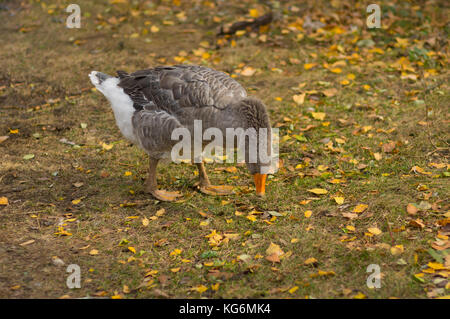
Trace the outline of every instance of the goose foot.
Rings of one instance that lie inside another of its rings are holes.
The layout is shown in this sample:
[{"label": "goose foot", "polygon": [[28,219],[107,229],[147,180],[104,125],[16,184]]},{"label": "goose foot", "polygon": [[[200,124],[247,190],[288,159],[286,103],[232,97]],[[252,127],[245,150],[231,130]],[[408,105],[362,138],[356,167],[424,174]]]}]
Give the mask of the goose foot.
[{"label": "goose foot", "polygon": [[203,193],[205,194],[219,196],[234,194],[233,187],[224,185],[225,186],[206,185],[208,186],[200,186],[199,190]]},{"label": "goose foot", "polygon": [[172,192],[164,190],[158,190],[153,190],[149,192],[157,199],[161,201],[165,201],[170,202],[175,201],[181,197],[182,197],[182,194],[178,192]]}]

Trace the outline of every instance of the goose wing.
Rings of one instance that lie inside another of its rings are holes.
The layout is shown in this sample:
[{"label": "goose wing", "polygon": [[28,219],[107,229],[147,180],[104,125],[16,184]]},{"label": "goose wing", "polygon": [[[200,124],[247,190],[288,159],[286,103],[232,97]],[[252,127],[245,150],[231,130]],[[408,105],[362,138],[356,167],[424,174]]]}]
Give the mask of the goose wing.
[{"label": "goose wing", "polygon": [[164,111],[158,110],[142,110],[139,112],[135,112],[132,118],[132,122],[134,133],[137,138],[140,145],[147,153],[151,154],[155,157],[160,157],[158,154],[162,156],[165,152],[168,152],[177,141],[172,140],[171,136],[174,129],[183,127],[177,119],[173,116]]},{"label": "goose wing", "polygon": [[138,110],[144,109],[159,109],[164,110],[170,113],[176,113],[179,108],[190,107],[204,107],[211,106],[222,109],[234,102],[247,96],[245,89],[237,82],[225,73],[201,66],[185,65],[176,65],[138,71],[129,75],[122,71],[118,71],[120,81],[119,85],[130,96],[134,103],[134,107]]}]

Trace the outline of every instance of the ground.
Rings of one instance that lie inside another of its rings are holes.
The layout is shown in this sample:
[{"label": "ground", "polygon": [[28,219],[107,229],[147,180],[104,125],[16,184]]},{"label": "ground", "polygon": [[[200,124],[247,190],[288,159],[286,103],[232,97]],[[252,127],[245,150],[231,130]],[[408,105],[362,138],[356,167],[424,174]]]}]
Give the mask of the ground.
[{"label": "ground", "polygon": [[[366,2],[358,1],[160,1],[77,1],[81,10],[81,28],[66,28],[66,1],[0,1],[0,177],[0,298],[77,298],[81,297],[134,298],[436,298],[449,296],[449,171],[448,9],[447,1],[377,1],[381,9],[381,28],[367,28]],[[183,192],[183,200],[176,203],[159,202],[143,191],[147,165],[147,155],[121,137],[106,99],[93,88],[87,76],[92,69],[112,74],[117,70],[133,71],[154,66],[183,63],[200,64],[227,72],[267,105],[273,127],[280,128],[280,170],[268,179],[266,198],[258,198],[246,166],[217,163],[206,165],[213,183],[235,185],[236,195],[221,197],[203,195],[196,189],[197,176],[194,166],[186,164],[160,166],[158,179],[162,187]],[[269,25],[223,37],[215,36],[220,26],[251,18],[273,11],[274,19]],[[81,288],[68,289],[69,264],[80,266]],[[380,269],[380,288],[369,288],[370,284]]]}]

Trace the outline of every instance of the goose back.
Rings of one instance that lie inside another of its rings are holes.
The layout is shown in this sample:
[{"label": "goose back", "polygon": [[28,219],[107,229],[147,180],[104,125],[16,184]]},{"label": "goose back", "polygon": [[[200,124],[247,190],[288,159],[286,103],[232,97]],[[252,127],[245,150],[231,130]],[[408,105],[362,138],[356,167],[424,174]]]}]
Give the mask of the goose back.
[{"label": "goose back", "polygon": [[240,84],[225,73],[201,66],[189,65],[177,65],[173,66],[162,66],[151,69],[142,70],[129,74],[122,71],[117,71],[120,81],[118,86],[123,88],[125,93],[132,99],[134,108],[137,110],[147,109],[148,110],[162,110],[172,114],[180,113],[180,109],[187,108],[196,108],[211,107],[223,109],[233,103],[246,97],[247,94],[245,90]]}]

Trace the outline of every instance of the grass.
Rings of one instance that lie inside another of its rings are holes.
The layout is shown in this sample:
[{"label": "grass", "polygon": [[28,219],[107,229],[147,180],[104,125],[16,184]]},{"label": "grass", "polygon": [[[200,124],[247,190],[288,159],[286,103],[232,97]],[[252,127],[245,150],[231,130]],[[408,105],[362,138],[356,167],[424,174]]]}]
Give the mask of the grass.
[{"label": "grass", "polygon": [[[0,136],[10,137],[0,144],[0,197],[8,198],[8,205],[0,205],[0,298],[76,298],[85,296],[135,298],[389,298],[422,298],[448,295],[448,258],[441,261],[445,271],[424,266],[436,260],[427,252],[437,241],[448,244],[448,165],[436,167],[431,163],[448,164],[448,19],[439,7],[395,2],[380,5],[393,15],[382,15],[389,24],[385,29],[369,30],[364,27],[365,9],[354,1],[338,8],[322,3],[300,4],[289,0],[272,9],[279,14],[266,33],[250,33],[225,39],[216,46],[215,30],[220,24],[232,22],[252,9],[267,10],[255,1],[221,3],[196,1],[197,6],[169,1],[149,3],[134,1],[132,5],[79,1],[82,12],[82,29],[66,29],[65,23],[64,1],[1,2],[9,9],[1,11],[0,82]],[[216,169],[232,165],[214,164],[206,165],[213,183],[235,185],[238,195],[224,197],[207,196],[197,192],[195,167],[185,164],[160,166],[158,176],[161,187],[183,191],[185,201],[178,203],[159,203],[143,191],[147,165],[146,155],[123,139],[115,124],[111,109],[104,98],[92,89],[87,74],[93,69],[112,74],[120,68],[129,72],[161,64],[176,64],[181,62],[206,65],[230,73],[254,95],[266,102],[273,126],[280,128],[282,169],[270,178],[265,199],[255,197],[251,177],[242,165],[234,172]],[[325,33],[289,29],[290,24],[308,15],[315,21],[325,18]],[[369,289],[366,284],[368,265],[379,264],[382,274],[381,289]],[[77,263],[81,269],[81,289],[68,289],[66,266]],[[285,254],[278,264],[265,259],[270,242],[279,245]],[[414,71],[403,64],[407,74],[417,75],[417,80],[401,78],[401,70],[392,64],[406,56]],[[423,201],[432,205],[410,216],[406,205]],[[215,231],[221,235],[218,246],[211,246],[207,235]],[[352,219],[346,217],[359,203],[368,207]],[[303,105],[293,102],[293,95],[308,91]],[[328,65],[344,60],[340,73],[333,73]],[[245,66],[257,70],[251,78],[239,74]],[[382,146],[392,141],[396,143],[393,152],[383,152]],[[327,189],[326,195],[314,195],[306,190],[317,188]],[[310,111],[326,113],[325,120],[316,120]],[[393,256],[391,247],[403,245],[403,253]],[[319,92],[334,87],[337,91],[328,97]],[[365,47],[359,41],[372,38],[374,46]],[[254,210],[259,211],[254,222],[245,217]],[[371,235],[367,229],[374,227],[382,231],[380,235]],[[411,221],[420,219],[424,227],[413,227]],[[55,255],[66,264],[58,267],[54,262]],[[294,135],[305,135],[306,143],[295,139]],[[345,197],[342,205],[335,203],[335,197]],[[304,63],[318,63],[307,71]],[[448,249],[434,250],[448,257]],[[429,174],[411,170],[415,165]],[[360,26],[354,33],[349,31],[351,25]],[[345,85],[347,74],[356,76]],[[225,234],[234,234],[238,237],[227,240]],[[312,256],[318,262],[304,264]],[[395,38],[408,39],[406,46]],[[304,217],[307,210],[312,210],[311,218]],[[62,143],[63,138],[79,146]],[[340,26],[346,32],[331,31]],[[109,151],[101,144],[114,145]],[[181,255],[169,254],[179,248]],[[278,212],[274,219],[268,212]],[[35,155],[26,161],[25,154]]]}]

